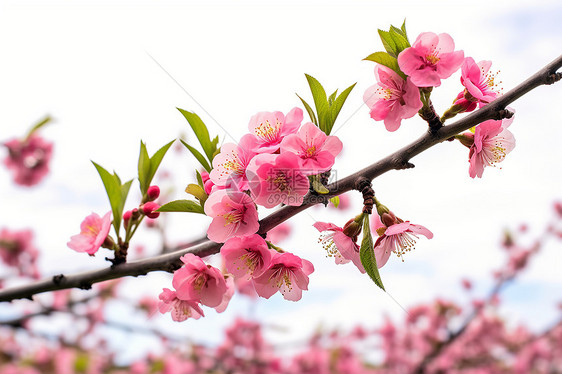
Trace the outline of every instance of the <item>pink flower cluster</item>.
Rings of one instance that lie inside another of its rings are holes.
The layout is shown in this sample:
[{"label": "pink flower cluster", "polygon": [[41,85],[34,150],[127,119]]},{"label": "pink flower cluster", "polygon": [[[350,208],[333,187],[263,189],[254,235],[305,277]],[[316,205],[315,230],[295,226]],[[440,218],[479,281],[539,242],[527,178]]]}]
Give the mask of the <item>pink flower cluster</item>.
[{"label": "pink flower cluster", "polygon": [[171,312],[173,321],[183,321],[189,318],[198,319],[205,314],[199,305],[204,305],[213,308],[219,313],[225,310],[234,292],[234,285],[231,277],[225,278],[220,270],[204,263],[203,259],[189,253],[180,258],[184,265],[183,267],[174,272],[172,284],[175,291],[165,288],[159,296],[160,300],[158,307],[161,313]]},{"label": "pink flower cluster", "polygon": [[4,164],[8,169],[12,171],[15,183],[24,186],[32,186],[37,184],[49,173],[49,163],[52,156],[53,148],[53,144],[47,141],[36,133],[32,133],[26,140],[13,139],[3,144],[8,148],[8,155],[4,160]]},{"label": "pink flower cluster", "polygon": [[30,230],[10,230],[4,227],[0,232],[0,259],[8,266],[18,270],[18,275],[23,276],[28,276],[37,279],[39,278],[39,271],[37,265],[37,261],[39,252],[32,243],[33,237],[33,232]]}]

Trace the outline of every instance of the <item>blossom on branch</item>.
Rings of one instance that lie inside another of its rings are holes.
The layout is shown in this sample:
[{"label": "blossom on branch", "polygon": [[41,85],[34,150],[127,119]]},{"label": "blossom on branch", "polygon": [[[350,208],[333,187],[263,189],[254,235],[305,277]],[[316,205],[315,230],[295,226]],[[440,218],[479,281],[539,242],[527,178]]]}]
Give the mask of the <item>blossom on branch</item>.
[{"label": "blossom on branch", "polygon": [[107,237],[111,226],[111,212],[107,212],[102,218],[98,214],[93,213],[85,218],[80,225],[81,230],[80,234],[74,235],[67,244],[68,247],[78,252],[85,252],[92,256],[95,254],[102,245]]},{"label": "blossom on branch", "polygon": [[376,121],[384,120],[385,127],[389,131],[395,131],[400,127],[402,119],[410,118],[417,114],[423,105],[420,99],[420,95],[418,87],[413,84],[409,78],[405,80],[391,69],[385,66],[377,64],[375,67],[375,75],[377,83],[366,90],[363,97],[364,102],[370,109],[370,116]]},{"label": "blossom on branch", "polygon": [[398,63],[401,71],[410,77],[412,83],[419,87],[437,87],[441,85],[441,80],[450,77],[463,64],[464,55],[464,51],[454,51],[454,42],[450,35],[445,33],[437,34],[430,32],[424,32],[419,35],[412,46],[402,51],[398,56]]},{"label": "blossom on branch", "polygon": [[486,104],[494,100],[498,95],[498,82],[494,79],[496,78],[495,74],[489,72],[492,62],[490,61],[481,61],[476,63],[472,57],[466,57],[461,67],[461,82],[465,87],[465,91],[464,95],[467,100]]},{"label": "blossom on branch", "polygon": [[308,290],[308,285],[309,281],[308,276],[314,271],[314,267],[311,262],[289,253],[277,253],[271,261],[270,267],[260,276],[254,279],[254,286],[259,296],[268,299],[279,290],[286,300],[297,301],[301,299],[302,295],[302,290]]},{"label": "blossom on branch", "polygon": [[175,321],[179,322],[184,321],[188,318],[198,319],[202,316],[204,316],[204,312],[200,307],[197,302],[189,300],[183,300],[178,298],[176,292],[166,288],[164,288],[162,293],[159,296],[160,301],[158,305],[159,311],[163,314],[167,312],[171,312],[172,318]]},{"label": "blossom on branch", "polygon": [[334,257],[335,263],[338,264],[344,264],[352,261],[357,268],[363,273],[365,273],[365,269],[361,263],[359,252],[359,247],[357,243],[357,237],[353,238],[345,234],[342,228],[330,223],[317,222],[313,225],[321,234],[319,241],[325,250],[326,250],[328,257]]},{"label": "blossom on branch", "polygon": [[[246,177],[246,169],[250,160],[257,154],[252,149],[256,147],[257,141],[255,137],[248,133],[241,139],[239,144],[227,143],[222,146],[220,153],[215,156],[213,160],[213,168],[209,175],[210,180],[217,186],[228,188],[235,190],[242,191],[248,190],[248,181]],[[207,186],[205,182],[205,187],[207,194]]]},{"label": "blossom on branch", "polygon": [[15,183],[20,185],[31,186],[37,184],[46,176],[49,171],[49,163],[52,156],[53,144],[47,141],[37,134],[33,133],[25,140],[13,139],[3,144],[8,148],[8,155],[4,160],[4,164],[8,169],[12,171]]},{"label": "blossom on branch", "polygon": [[255,137],[256,143],[251,150],[260,153],[273,153],[279,150],[280,143],[286,135],[295,133],[298,129],[303,119],[303,113],[301,109],[294,107],[286,116],[281,112],[277,111],[273,112],[262,112],[258,113],[251,118],[248,126],[250,133]]},{"label": "blossom on branch", "polygon": [[266,241],[260,236],[254,233],[254,235],[230,238],[225,243],[221,249],[221,253],[224,259],[227,270],[237,278],[244,277],[250,278],[259,276],[269,267],[272,259],[276,252],[268,248]]}]

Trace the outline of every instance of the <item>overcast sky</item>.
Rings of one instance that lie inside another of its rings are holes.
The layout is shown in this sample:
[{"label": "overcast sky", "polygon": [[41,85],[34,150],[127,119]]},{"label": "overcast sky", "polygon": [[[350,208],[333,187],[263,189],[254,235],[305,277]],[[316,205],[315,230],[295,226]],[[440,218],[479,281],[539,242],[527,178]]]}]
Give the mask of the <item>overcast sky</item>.
[{"label": "overcast sky", "polygon": [[[362,101],[363,91],[374,83],[373,63],[360,60],[383,47],[375,30],[406,22],[411,41],[423,31],[450,33],[458,48],[476,60],[491,60],[507,91],[562,53],[561,4],[556,1],[475,1],[471,2],[443,1],[250,2],[121,1],[103,2],[35,1],[0,1],[0,104],[0,142],[20,135],[47,113],[56,119],[42,134],[56,144],[50,177],[36,187],[24,189],[14,186],[6,170],[0,169],[0,227],[33,228],[42,253],[41,265],[45,275],[104,267],[105,252],[94,259],[65,247],[70,236],[78,233],[81,220],[92,211],[103,213],[109,209],[101,183],[90,160],[117,171],[124,179],[134,178],[140,139],[146,141],[150,153],[181,134],[194,139],[185,121],[175,107],[197,112],[221,140],[232,141],[246,132],[249,118],[258,111],[287,111],[300,104],[295,92],[309,99],[304,72],[315,76],[330,91],[358,82],[336,124],[345,148],[334,168],[341,178],[375,161],[420,136],[425,130],[422,119],[407,120],[396,133],[387,133],[382,123],[372,121]],[[339,214],[314,208],[291,220],[295,233],[281,246],[313,262],[317,271],[311,276],[309,290],[297,304],[276,296],[255,306],[241,297],[235,297],[229,310],[220,316],[209,309],[207,318],[178,324],[167,323],[169,316],[155,318],[163,328],[192,335],[201,342],[219,342],[222,329],[237,315],[253,314],[254,318],[289,328],[285,333],[270,331],[270,336],[278,341],[298,339],[319,325],[348,327],[360,322],[375,328],[385,314],[403,319],[403,308],[441,296],[460,299],[459,276],[474,278],[482,295],[490,285],[490,272],[504,262],[498,244],[502,230],[528,222],[532,233],[538,232],[551,214],[551,201],[561,198],[561,123],[559,109],[562,92],[561,84],[537,89],[512,105],[517,113],[511,129],[518,144],[499,169],[486,169],[481,181],[468,178],[468,150],[457,143],[444,143],[413,159],[416,169],[387,173],[373,182],[377,197],[400,217],[428,227],[436,236],[431,240],[420,239],[414,252],[406,254],[404,263],[394,256],[381,271],[389,296],[351,266],[335,266],[317,243],[318,234],[311,225],[316,220],[330,220],[340,226],[361,210],[360,197],[354,196],[352,210]],[[524,322],[540,330],[556,317],[555,303],[560,301],[562,251],[549,245],[520,280],[505,293],[503,312],[514,322]],[[184,151],[170,152],[161,166],[175,175],[175,196],[181,198],[186,184],[194,181],[195,160]],[[209,222],[181,215],[168,217],[169,237],[172,242],[200,236]],[[170,276],[157,274],[129,281],[127,289],[133,295],[142,290],[156,298],[162,287],[171,287]],[[437,110],[443,112],[461,89],[458,72],[432,95]],[[154,233],[138,234],[148,253],[158,250]],[[121,350],[123,361],[137,355],[136,347]],[[134,191],[126,207],[132,208],[139,194]],[[131,319],[143,324],[143,317],[134,315]],[[125,337],[115,334],[115,345]],[[2,304],[0,314],[10,313]]]}]

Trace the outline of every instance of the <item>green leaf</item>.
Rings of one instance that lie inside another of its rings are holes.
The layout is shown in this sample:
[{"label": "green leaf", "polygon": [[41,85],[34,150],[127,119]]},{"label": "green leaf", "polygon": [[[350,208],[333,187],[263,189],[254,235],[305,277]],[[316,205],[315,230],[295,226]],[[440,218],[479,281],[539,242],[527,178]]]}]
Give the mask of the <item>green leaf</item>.
[{"label": "green leaf", "polygon": [[334,100],[335,100],[337,93],[338,90],[336,88],[336,90],[333,94],[328,97],[328,105],[331,106],[332,106]]},{"label": "green leaf", "polygon": [[378,269],[374,252],[374,245],[372,237],[370,230],[369,220],[369,216],[366,214],[364,214],[363,227],[363,238],[361,243],[360,252],[360,256],[361,262],[367,273],[377,286],[381,288],[384,292],[385,290]]},{"label": "green leaf", "polygon": [[208,196],[202,187],[196,184],[188,184],[188,185],[185,190],[185,192],[190,194],[192,195],[199,200],[202,204],[207,200]]},{"label": "green leaf", "polygon": [[350,93],[353,89],[355,87],[356,83],[355,83],[349,87],[342,92],[335,100],[332,106],[331,107],[331,117],[332,123],[328,130],[327,128],[326,134],[329,135],[342,108]]},{"label": "green leaf", "polygon": [[326,93],[324,89],[320,83],[313,77],[307,74],[304,74],[307,80],[312,94],[315,105],[319,123],[318,122],[318,127],[323,131],[325,131],[327,118],[325,114],[329,111],[329,107]]},{"label": "green leaf", "polygon": [[148,176],[150,172],[150,158],[147,151],[145,143],[141,141],[140,146],[139,158],[138,163],[138,177],[140,186],[141,194],[144,196],[146,193],[149,186],[149,182],[147,182]]},{"label": "green leaf", "polygon": [[183,110],[184,109],[177,108],[182,114],[186,119],[190,125],[209,160],[212,162],[213,156],[216,149],[212,144],[207,127],[197,114]]},{"label": "green leaf", "polygon": [[220,149],[217,149],[217,147],[219,140],[219,136],[217,135],[211,142],[211,148],[215,150],[214,151],[211,160],[210,158],[210,163],[211,165],[214,158],[220,151]]},{"label": "green leaf", "polygon": [[394,71],[398,74],[404,79],[406,79],[406,76],[400,69],[396,58],[385,52],[375,52],[365,58],[364,60],[372,61],[388,67]]},{"label": "green leaf", "polygon": [[317,175],[313,175],[315,176],[310,176],[309,179],[312,186],[315,191],[320,194],[326,194],[330,192],[320,181]]},{"label": "green leaf", "polygon": [[308,113],[311,120],[316,126],[318,126],[318,122],[315,114],[313,110],[308,103],[297,94],[297,95],[303,104],[305,108]]},{"label": "green leaf", "polygon": [[101,178],[107,193],[113,215],[113,225],[117,236],[119,235],[119,231],[123,208],[132,180],[121,186],[121,182],[118,176],[114,173],[113,175],[96,163],[92,161],[98,172]]},{"label": "green leaf", "polygon": [[338,208],[340,201],[339,196],[335,196],[329,199],[329,201],[333,204],[335,208]]},{"label": "green leaf", "polygon": [[188,144],[184,141],[180,139],[180,140],[185,147],[190,151],[201,164],[205,169],[207,172],[211,172],[211,168],[209,164],[205,158],[199,151]]},{"label": "green leaf", "polygon": [[174,143],[175,139],[173,140],[162,147],[150,158],[150,171],[148,175],[147,182],[147,188],[149,187],[152,180],[163,158],[173,143]]},{"label": "green leaf", "polygon": [[401,29],[405,37],[407,38],[406,25],[405,26],[406,20],[405,18],[401,27]]},{"label": "green leaf", "polygon": [[385,49],[391,56],[396,58],[398,54],[396,53],[397,49],[397,47],[393,39],[393,38],[389,32],[382,30],[379,29],[378,32],[382,42]]},{"label": "green leaf", "polygon": [[204,210],[197,202],[189,200],[176,200],[165,204],[160,207],[157,211],[160,212],[188,212],[204,214]]},{"label": "green leaf", "polygon": [[390,34],[396,46],[396,54],[397,56],[405,49],[411,46],[407,38],[407,36],[402,33],[402,30],[397,28],[391,25]]}]

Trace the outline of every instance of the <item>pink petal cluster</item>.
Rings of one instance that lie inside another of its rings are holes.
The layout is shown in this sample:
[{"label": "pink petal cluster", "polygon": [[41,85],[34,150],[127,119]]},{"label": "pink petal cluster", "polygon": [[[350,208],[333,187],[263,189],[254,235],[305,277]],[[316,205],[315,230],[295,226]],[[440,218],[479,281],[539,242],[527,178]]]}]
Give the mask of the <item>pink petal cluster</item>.
[{"label": "pink petal cluster", "polygon": [[410,118],[417,114],[423,105],[420,99],[420,95],[418,87],[412,83],[410,78],[404,79],[391,69],[385,66],[377,64],[375,67],[375,75],[377,83],[366,90],[363,97],[364,102],[370,109],[370,116],[376,121],[384,120],[385,127],[389,131],[395,131],[400,127],[402,119]]},{"label": "pink petal cluster", "polygon": [[498,95],[498,82],[496,82],[496,76],[489,71],[492,63],[491,61],[481,61],[476,63],[472,57],[466,57],[461,67],[461,82],[466,90],[464,95],[468,100],[481,103],[486,104],[494,100]]},{"label": "pink petal cluster", "polygon": [[32,242],[33,240],[33,232],[30,230],[10,230],[6,228],[2,228],[0,231],[0,259],[8,266],[18,270],[18,274],[21,276],[29,276],[35,278],[39,278],[39,271],[37,265],[37,261],[39,254],[39,252]]},{"label": "pink petal cluster", "polygon": [[341,152],[343,145],[341,141],[335,136],[328,136],[315,125],[309,122],[304,124],[296,134],[291,134],[285,137],[281,143],[281,153],[289,152],[297,155],[301,161],[301,172],[305,175],[313,175],[330,170],[334,164],[336,156]]},{"label": "pink petal cluster", "polygon": [[513,118],[498,121],[494,120],[489,120],[482,123],[476,127],[474,135],[474,142],[469,151],[469,175],[473,178],[477,177],[481,178],[485,167],[490,166],[495,166],[495,164],[503,161],[508,153],[514,149],[516,143],[513,134],[506,128],[512,123]]},{"label": "pink petal cluster", "polygon": [[213,308],[219,306],[223,300],[224,295],[227,291],[227,286],[223,275],[218,269],[211,266],[206,265],[201,258],[190,253],[181,257],[184,266],[174,272],[172,283],[176,291],[177,297],[182,300],[194,301]]},{"label": "pink petal cluster", "polygon": [[33,133],[26,140],[13,139],[3,144],[8,148],[8,155],[4,160],[4,164],[8,169],[12,171],[15,183],[26,186],[33,186],[40,182],[49,172],[49,163],[52,156],[53,144],[47,141],[37,134]]},{"label": "pink petal cluster", "polygon": [[217,154],[213,160],[213,169],[209,176],[214,185],[239,191],[244,191],[249,189],[246,174],[246,169],[250,161],[257,153],[252,150],[257,145],[256,137],[249,134],[243,136],[238,145],[232,143],[228,143],[223,145],[219,154]]},{"label": "pink petal cluster", "polygon": [[288,152],[277,155],[271,154],[262,154],[253,158],[249,167],[256,174],[249,181],[250,191],[256,203],[267,208],[272,208],[280,204],[298,206],[302,204],[304,196],[308,193],[309,187],[309,183],[308,179],[302,172],[300,168],[301,160],[297,155]]},{"label": "pink petal cluster", "polygon": [[276,253],[274,250],[269,249],[267,243],[261,236],[255,234],[250,236],[238,237],[234,237],[227,240],[221,249],[221,253],[224,259],[227,270],[237,278],[244,277],[248,279],[261,275],[265,270],[269,268],[272,259]]},{"label": "pink petal cluster", "polygon": [[167,312],[171,312],[172,318],[175,321],[179,322],[184,321],[188,318],[198,319],[205,314],[197,302],[189,300],[183,300],[178,298],[176,292],[165,287],[159,297],[160,301],[158,305],[159,312],[163,314]]},{"label": "pink petal cluster", "polygon": [[102,218],[98,214],[93,213],[85,218],[80,225],[81,230],[80,234],[72,236],[70,241],[67,244],[68,247],[78,252],[85,252],[92,256],[96,253],[103,243],[108,235],[111,223],[111,212],[107,212]]},{"label": "pink petal cluster", "polygon": [[357,268],[363,273],[365,273],[365,269],[361,263],[359,252],[359,247],[357,244],[357,238],[352,238],[344,233],[342,228],[330,223],[317,222],[313,225],[321,234],[319,241],[327,253],[328,257],[334,257],[335,263],[338,264],[344,264],[352,261]]},{"label": "pink petal cluster", "polygon": [[419,87],[435,87],[440,86],[441,80],[450,77],[463,64],[464,55],[464,51],[454,51],[454,42],[450,35],[443,33],[438,35],[431,32],[426,32],[420,34],[412,46],[402,51],[398,56],[398,63],[401,71],[410,77],[412,83]]},{"label": "pink petal cluster", "polygon": [[208,229],[207,234],[210,240],[221,243],[226,241],[229,237],[255,234],[259,228],[258,215],[254,202],[245,192],[218,190],[211,194],[205,203],[205,214],[213,218],[213,219]]},{"label": "pink petal cluster", "polygon": [[308,290],[309,276],[314,270],[313,264],[290,253],[277,253],[273,258],[268,269],[263,272],[259,277],[254,278],[254,285],[258,295],[268,299],[279,290],[286,300],[297,301],[301,299],[302,295],[302,290]]},{"label": "pink petal cluster", "polygon": [[261,153],[273,153],[279,150],[280,144],[284,137],[297,131],[303,119],[303,111],[299,108],[293,108],[286,116],[281,112],[277,111],[273,112],[262,112],[258,113],[251,118],[248,126],[250,134],[254,136],[256,143],[252,150]]},{"label": "pink petal cluster", "polygon": [[428,229],[420,225],[410,223],[410,221],[404,221],[397,217],[391,212],[382,214],[382,219],[378,214],[374,214],[372,223],[374,231],[378,232],[379,236],[373,247],[378,268],[384,267],[393,251],[400,259],[405,253],[411,251],[414,247],[416,241],[421,234],[430,239],[434,236]]}]

